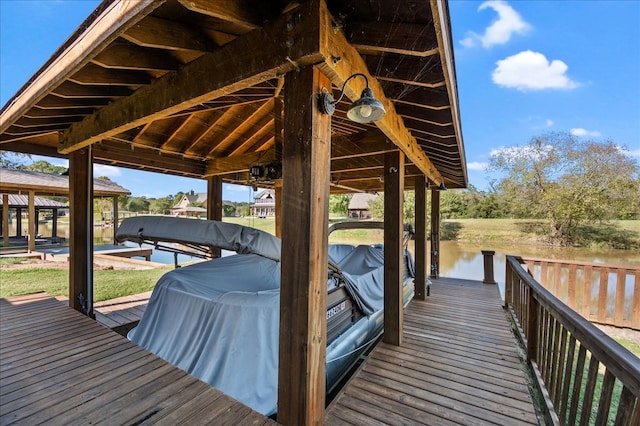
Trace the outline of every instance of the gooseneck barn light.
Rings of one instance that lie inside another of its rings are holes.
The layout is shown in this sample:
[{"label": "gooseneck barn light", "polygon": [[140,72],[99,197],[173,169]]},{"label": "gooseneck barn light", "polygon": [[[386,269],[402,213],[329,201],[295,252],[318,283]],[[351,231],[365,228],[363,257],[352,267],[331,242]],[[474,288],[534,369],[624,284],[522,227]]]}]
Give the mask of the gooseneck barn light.
[{"label": "gooseneck barn light", "polygon": [[366,85],[365,89],[362,91],[360,99],[356,100],[347,112],[347,117],[352,121],[360,123],[367,123],[379,120],[384,116],[386,112],[381,102],[374,98],[373,93],[368,84],[368,78],[363,73],[355,73],[345,80],[340,95],[336,101],[330,93],[324,93],[320,95],[319,102],[319,108],[323,114],[333,115],[335,111],[335,105],[343,98],[346,85],[348,81],[357,76],[361,76],[365,79]]}]

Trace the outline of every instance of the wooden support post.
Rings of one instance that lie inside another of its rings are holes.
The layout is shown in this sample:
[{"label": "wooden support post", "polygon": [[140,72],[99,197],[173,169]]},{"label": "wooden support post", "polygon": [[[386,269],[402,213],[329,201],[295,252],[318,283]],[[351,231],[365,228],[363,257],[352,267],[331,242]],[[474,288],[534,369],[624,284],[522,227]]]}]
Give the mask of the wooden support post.
[{"label": "wooden support post", "polygon": [[426,220],[426,179],[424,175],[419,175],[415,177],[414,185],[415,189],[415,235],[414,239],[415,257],[415,264],[416,268],[415,275],[415,298],[418,300],[424,300],[428,294],[427,279],[427,266],[426,249],[427,245]]},{"label": "wooden support post", "polygon": [[36,215],[35,202],[35,191],[29,191],[28,194],[28,240],[27,247],[29,254],[35,250],[35,246],[37,219]]},{"label": "wooden support post", "polygon": [[2,213],[3,233],[3,246],[8,247],[10,243],[9,234],[9,198],[8,194],[4,193],[2,195],[3,209]]},{"label": "wooden support post", "polygon": [[22,208],[17,206],[16,211],[16,236],[21,238],[22,234]]},{"label": "wooden support post", "polygon": [[402,344],[403,319],[403,273],[404,269],[403,260],[403,202],[405,157],[401,151],[385,153],[384,188],[384,311],[384,329],[383,342],[398,346]]},{"label": "wooden support post", "polygon": [[497,284],[494,278],[494,271],[493,256],[495,255],[495,251],[487,250],[480,250],[483,256],[484,270],[484,276],[483,283],[488,284]]},{"label": "wooden support post", "polygon": [[513,303],[512,300],[513,273],[511,266],[509,262],[508,257],[505,262],[506,267],[505,272],[505,298],[504,307],[507,308]]},{"label": "wooden support post", "polygon": [[52,238],[56,238],[57,236],[57,229],[58,213],[58,209],[56,208],[55,207],[52,211]]},{"label": "wooden support post", "polygon": [[116,236],[119,225],[119,221],[118,200],[118,196],[113,196],[112,199],[112,209],[113,215],[112,220],[113,228],[114,244],[117,244]]},{"label": "wooden support post", "polygon": [[69,270],[69,306],[93,318],[93,184],[93,173],[91,153],[91,147],[72,152],[69,156],[69,189],[70,221],[69,244],[70,249]]},{"label": "wooden support post", "polygon": [[[222,189],[222,176],[217,175],[207,178],[207,219],[210,220],[222,221],[223,198]],[[213,248],[211,253],[212,257],[216,258],[221,257],[221,249],[217,248]]]},{"label": "wooden support post", "polygon": [[439,263],[440,223],[440,192],[433,188],[431,191],[431,254],[430,277],[437,279],[439,276]]},{"label": "wooden support post", "polygon": [[330,167],[331,125],[330,116],[321,114],[317,107],[318,94],[324,91],[331,91],[331,82],[315,68],[306,68],[286,74],[284,138],[283,150],[282,235],[280,319],[278,403],[278,422],[287,425],[324,424],[325,401],[326,307],[328,268],[328,211]]},{"label": "wooden support post", "polygon": [[274,187],[275,207],[275,236],[281,239],[282,235],[282,189],[282,178],[275,181]]}]

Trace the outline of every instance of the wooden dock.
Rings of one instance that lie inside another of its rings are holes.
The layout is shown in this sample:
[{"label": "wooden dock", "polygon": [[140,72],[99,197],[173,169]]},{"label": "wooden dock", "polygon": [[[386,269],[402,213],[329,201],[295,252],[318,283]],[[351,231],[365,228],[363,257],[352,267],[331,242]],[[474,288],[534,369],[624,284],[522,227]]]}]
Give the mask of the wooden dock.
[{"label": "wooden dock", "polygon": [[473,281],[442,278],[435,282],[426,301],[412,301],[405,312],[403,343],[399,348],[381,342],[327,409],[326,424],[380,425],[432,424],[445,425],[538,425],[538,419],[532,403],[516,341],[510,330],[496,286]]},{"label": "wooden dock", "polygon": [[0,424],[35,424],[66,425],[96,423],[115,424],[146,424],[155,423],[172,425],[180,423],[199,424],[274,424],[274,422],[186,373],[43,293],[0,299]]}]

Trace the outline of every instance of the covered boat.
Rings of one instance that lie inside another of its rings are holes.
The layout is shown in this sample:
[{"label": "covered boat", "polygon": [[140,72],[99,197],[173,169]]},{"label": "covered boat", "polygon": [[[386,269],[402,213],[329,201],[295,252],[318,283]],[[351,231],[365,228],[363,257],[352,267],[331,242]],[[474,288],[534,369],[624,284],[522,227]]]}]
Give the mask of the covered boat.
[{"label": "covered boat", "polygon": [[[276,412],[277,402],[280,278],[280,239],[256,229],[223,222],[151,216],[126,218],[117,231],[117,239],[151,244],[162,249],[181,250],[161,244],[168,242],[199,250],[205,254],[216,248],[235,251],[235,254],[201,262],[169,271],[157,282],[146,310],[138,326],[129,332],[129,339],[263,414],[270,415]],[[354,245],[337,244],[329,246],[329,257],[327,289],[327,390],[331,390],[349,370],[367,348],[381,335],[383,328],[384,257],[382,245]],[[405,306],[413,296],[413,260],[405,247],[404,301]]]}]

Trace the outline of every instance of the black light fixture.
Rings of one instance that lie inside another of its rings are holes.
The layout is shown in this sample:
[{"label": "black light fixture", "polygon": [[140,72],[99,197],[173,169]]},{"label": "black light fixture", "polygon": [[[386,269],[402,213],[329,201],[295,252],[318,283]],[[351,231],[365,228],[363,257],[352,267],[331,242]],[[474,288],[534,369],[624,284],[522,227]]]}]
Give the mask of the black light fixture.
[{"label": "black light fixture", "polygon": [[365,89],[362,91],[360,99],[356,100],[347,112],[347,117],[352,121],[360,123],[367,123],[379,120],[384,116],[386,112],[381,102],[374,98],[373,93],[368,84],[368,79],[366,75],[361,73],[355,73],[344,81],[339,98],[335,101],[331,93],[321,93],[319,100],[319,108],[322,113],[332,115],[335,111],[335,105],[343,98],[346,85],[349,80],[357,76],[361,76],[365,79],[366,85]]},{"label": "black light fixture", "polygon": [[446,186],[445,186],[443,181],[439,184],[438,190],[443,191],[447,190]]}]

